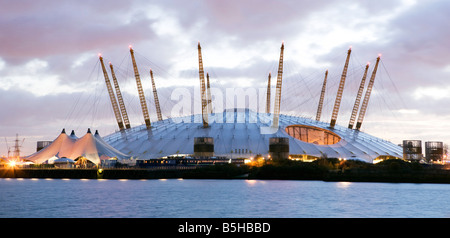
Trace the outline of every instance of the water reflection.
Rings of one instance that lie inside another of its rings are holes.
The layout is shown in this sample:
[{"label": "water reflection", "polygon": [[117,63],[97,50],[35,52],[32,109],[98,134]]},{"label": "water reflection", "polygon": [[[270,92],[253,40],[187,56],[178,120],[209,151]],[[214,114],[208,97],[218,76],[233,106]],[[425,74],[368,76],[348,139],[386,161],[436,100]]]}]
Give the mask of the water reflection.
[{"label": "water reflection", "polygon": [[253,186],[257,184],[263,184],[266,182],[262,180],[244,180],[246,183],[247,184],[251,186]]},{"label": "water reflection", "polygon": [[[448,209],[450,205],[450,184],[406,184],[305,181],[271,180],[208,180],[176,179],[157,180],[155,179],[118,181],[120,180],[73,179],[69,181],[60,179],[40,179],[38,183],[30,179],[0,179],[0,217],[73,217],[123,217],[190,218],[215,217],[219,218],[234,217],[361,217],[449,217]],[[57,201],[57,206],[50,205],[44,201]],[[19,207],[26,207],[26,209],[16,209]]]},{"label": "water reflection", "polygon": [[351,185],[351,182],[337,182],[336,185],[338,188],[346,189],[347,188]]}]

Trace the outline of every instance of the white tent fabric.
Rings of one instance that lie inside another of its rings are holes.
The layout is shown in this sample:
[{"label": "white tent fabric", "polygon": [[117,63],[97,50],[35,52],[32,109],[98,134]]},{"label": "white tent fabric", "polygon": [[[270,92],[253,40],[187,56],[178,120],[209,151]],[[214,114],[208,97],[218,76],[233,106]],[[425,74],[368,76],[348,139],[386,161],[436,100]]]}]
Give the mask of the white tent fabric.
[{"label": "white tent fabric", "polygon": [[78,157],[83,157],[96,164],[100,164],[101,160],[106,160],[112,158],[116,158],[120,160],[129,159],[130,157],[113,148],[103,140],[97,132],[93,136],[90,130],[81,138],[77,138],[73,132],[70,136],[66,135],[64,128],[60,135],[50,144],[41,150],[25,158],[36,163],[43,163],[60,158],[67,158],[75,161]]},{"label": "white tent fabric", "polygon": [[43,163],[48,162],[52,163],[55,159],[64,157],[71,158],[71,149],[74,145],[76,139],[70,137],[66,134],[64,128],[61,133],[52,143],[48,145],[44,148],[37,152],[31,155],[25,159],[33,161],[36,163]]},{"label": "white tent fabric", "polygon": [[[261,113],[246,109],[227,109],[220,113],[209,114],[209,127],[203,128],[202,124],[202,114],[173,118],[152,122],[152,129],[147,129],[144,124],[128,129],[124,132],[118,132],[105,136],[104,140],[117,149],[138,159],[148,159],[180,154],[194,154],[194,137],[212,137],[214,141],[214,155],[219,156],[225,156],[230,158],[249,157],[259,155],[268,156],[269,148],[269,138],[274,137],[282,137],[289,138],[289,155],[308,155],[321,158],[324,154],[331,158],[340,158],[360,160],[372,163],[377,158],[381,156],[388,156],[402,158],[402,147],[395,144],[360,131],[337,125],[333,128],[329,128],[329,123],[314,120],[309,118],[292,116],[280,114],[279,121],[279,127],[274,129],[272,126],[273,114]],[[318,128],[334,133],[340,137],[340,141],[334,144],[328,144],[322,145],[306,142],[293,137],[287,133],[286,128],[293,125],[300,125]]]}]

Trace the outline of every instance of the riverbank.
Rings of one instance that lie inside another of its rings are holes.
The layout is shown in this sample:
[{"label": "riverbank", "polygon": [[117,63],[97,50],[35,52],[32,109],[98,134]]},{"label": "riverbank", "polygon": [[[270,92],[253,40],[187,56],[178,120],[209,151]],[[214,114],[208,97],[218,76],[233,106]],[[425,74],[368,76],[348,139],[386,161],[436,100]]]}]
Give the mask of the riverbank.
[{"label": "riverbank", "polygon": [[311,180],[334,181],[363,182],[383,182],[406,183],[446,183],[450,184],[450,171],[444,165],[431,165],[415,163],[411,163],[400,160],[389,160],[374,164],[365,163],[360,161],[353,161],[349,160],[343,161],[336,159],[321,159],[313,162],[285,161],[269,162],[262,165],[256,166],[243,165],[239,166],[230,164],[185,168],[170,167],[164,168],[142,169],[127,168],[125,169],[69,169],[47,168],[6,168],[0,169],[0,178],[48,178],[61,179],[65,178],[76,179],[171,179],[175,178],[192,179],[249,179],[272,180]]},{"label": "riverbank", "polygon": [[13,169],[0,169],[0,178],[39,178],[68,179],[141,179],[182,178],[185,171],[177,169],[161,169],[157,170],[141,169],[69,169],[47,168],[17,168]]},{"label": "riverbank", "polygon": [[327,159],[321,159],[310,163],[298,163],[294,161],[286,161],[275,164],[270,164],[254,169],[252,177],[259,179],[279,179],[302,180],[342,181],[353,182],[381,182],[404,183],[443,183],[450,184],[450,169],[443,165],[412,163],[397,159],[391,159],[376,164],[372,164],[359,161],[349,160]]}]

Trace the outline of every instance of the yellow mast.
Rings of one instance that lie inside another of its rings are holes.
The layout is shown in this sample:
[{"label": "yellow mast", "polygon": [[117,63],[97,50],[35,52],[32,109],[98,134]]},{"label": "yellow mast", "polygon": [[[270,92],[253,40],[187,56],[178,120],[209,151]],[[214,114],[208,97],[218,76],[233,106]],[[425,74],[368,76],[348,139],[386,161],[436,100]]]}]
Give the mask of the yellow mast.
[{"label": "yellow mast", "polygon": [[198,49],[199,69],[200,87],[201,95],[202,111],[202,115],[203,127],[208,127],[208,118],[207,107],[206,98],[204,73],[203,66],[202,56],[200,42],[198,42]]},{"label": "yellow mast", "polygon": [[156,110],[158,119],[158,121],[160,121],[162,120],[162,116],[159,101],[157,91],[154,79],[152,70],[150,68],[150,73],[152,85],[154,97]]},{"label": "yellow mast", "polygon": [[209,73],[207,71],[207,101],[208,113],[213,113],[212,108],[212,99],[210,87]]},{"label": "yellow mast", "polygon": [[134,55],[134,51],[130,45],[130,51],[133,65],[136,81],[138,91],[140,100],[140,102],[144,118],[147,129],[149,129],[151,128],[151,124],[148,110],[144,93],[141,82],[140,77],[136,63]]},{"label": "yellow mast", "polygon": [[115,87],[116,92],[118,101],[119,103],[119,107],[120,107],[126,129],[127,129],[131,128],[129,120],[125,106],[123,99],[115,73],[113,67],[114,66],[110,63],[109,63],[111,71],[111,73]]},{"label": "yellow mast", "polygon": [[367,108],[371,93],[373,87],[376,74],[378,66],[380,60],[380,56],[378,56],[377,59],[374,69],[372,73],[371,78],[369,82],[363,102],[359,113],[357,122],[356,126],[356,130],[359,130],[361,127]]},{"label": "yellow mast", "polygon": [[339,110],[343,92],[345,83],[350,56],[351,52],[351,47],[348,51],[346,60],[340,82],[333,110],[332,114],[332,118],[330,123],[330,127],[333,128],[335,126]]},{"label": "yellow mast", "polygon": [[355,102],[352,112],[348,127],[349,129],[353,129],[354,122],[355,122],[361,99],[365,84],[367,74],[369,66],[369,64],[368,62],[365,68],[364,74],[362,79],[360,85]]},{"label": "yellow mast", "polygon": [[316,121],[320,121],[323,105],[324,98],[326,89],[327,78],[328,74],[328,70],[326,70],[325,75],[321,92],[321,94],[317,111],[316,116]]},{"label": "yellow mast", "polygon": [[108,91],[111,103],[113,107],[114,114],[115,116],[120,130],[123,130],[124,128],[123,122],[122,119],[117,103],[111,84],[105,67],[104,64],[102,56],[99,53],[99,58],[102,68],[105,80],[105,81]]},{"label": "yellow mast", "polygon": [[270,109],[271,93],[271,74],[269,71],[268,80],[267,94],[266,103],[266,113],[270,113]]},{"label": "yellow mast", "polygon": [[274,109],[274,115],[273,122],[272,126],[277,129],[279,125],[279,118],[281,102],[281,97],[282,81],[283,67],[284,47],[284,43],[283,41],[281,48],[279,63],[277,79],[276,90],[275,102]]}]

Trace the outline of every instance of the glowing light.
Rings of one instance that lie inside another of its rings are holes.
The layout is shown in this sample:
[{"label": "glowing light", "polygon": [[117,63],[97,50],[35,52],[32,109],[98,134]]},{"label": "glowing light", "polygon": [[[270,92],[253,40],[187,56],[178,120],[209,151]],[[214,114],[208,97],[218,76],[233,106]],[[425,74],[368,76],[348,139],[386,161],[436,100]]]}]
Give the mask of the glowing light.
[{"label": "glowing light", "polygon": [[379,52],[378,57],[381,57],[383,55],[380,53]]},{"label": "glowing light", "polygon": [[132,49],[132,45],[130,43],[129,48]]},{"label": "glowing light", "polygon": [[381,158],[377,158],[373,160],[373,164],[376,164],[383,161],[385,159]]},{"label": "glowing light", "polygon": [[100,53],[98,53],[98,57],[101,58],[102,56],[102,54]]},{"label": "glowing light", "polygon": [[9,162],[9,166],[11,167],[15,167],[16,165],[16,161],[13,160]]}]

